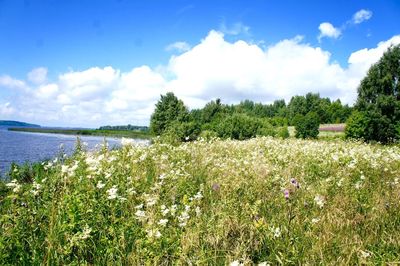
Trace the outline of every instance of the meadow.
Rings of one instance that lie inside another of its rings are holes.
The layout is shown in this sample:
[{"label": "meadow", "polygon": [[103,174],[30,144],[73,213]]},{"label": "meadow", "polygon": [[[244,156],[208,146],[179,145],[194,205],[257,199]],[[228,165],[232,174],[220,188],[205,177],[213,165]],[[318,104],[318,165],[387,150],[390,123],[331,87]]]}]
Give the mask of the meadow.
[{"label": "meadow", "polygon": [[205,139],[174,146],[155,140],[151,146],[141,146],[123,138],[121,149],[108,150],[105,143],[97,152],[87,152],[78,144],[74,155],[66,158],[62,152],[56,159],[37,165],[32,169],[13,166],[9,182],[0,184],[0,264],[35,265],[43,264],[102,265],[276,265],[320,264],[324,265],[385,264],[400,264],[400,148],[396,146],[382,146],[342,140],[306,140],[260,137],[244,141]]}]

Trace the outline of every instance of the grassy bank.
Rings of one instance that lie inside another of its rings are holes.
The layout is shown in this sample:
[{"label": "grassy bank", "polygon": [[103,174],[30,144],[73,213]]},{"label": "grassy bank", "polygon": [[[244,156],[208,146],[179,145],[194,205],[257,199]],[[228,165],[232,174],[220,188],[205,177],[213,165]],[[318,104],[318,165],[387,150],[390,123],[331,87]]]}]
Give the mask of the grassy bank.
[{"label": "grassy bank", "polygon": [[235,261],[249,265],[262,263],[279,264],[345,265],[398,263],[400,255],[400,148],[339,141],[309,141],[290,139],[257,138],[246,141],[201,141],[186,143],[176,147],[159,143],[146,147],[125,145],[122,149],[110,151],[105,149],[92,153],[77,151],[74,156],[65,160],[60,158],[42,166],[31,182],[22,182],[19,168],[11,170],[14,181],[0,186],[0,264],[37,264],[154,265],[185,264],[204,265],[225,265]]},{"label": "grassy bank", "polygon": [[62,129],[40,128],[10,128],[7,130],[14,131],[26,132],[41,133],[45,133],[64,134],[73,135],[96,136],[122,137],[132,138],[149,139],[153,136],[148,132],[143,131],[125,130],[110,130],[88,129]]}]

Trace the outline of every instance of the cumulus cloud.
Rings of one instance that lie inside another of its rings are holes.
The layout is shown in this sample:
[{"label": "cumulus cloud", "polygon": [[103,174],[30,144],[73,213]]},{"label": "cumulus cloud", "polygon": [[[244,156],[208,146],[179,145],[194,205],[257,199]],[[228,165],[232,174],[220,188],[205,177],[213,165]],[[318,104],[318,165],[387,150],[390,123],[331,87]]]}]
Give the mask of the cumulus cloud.
[{"label": "cumulus cloud", "polygon": [[353,15],[351,22],[355,24],[359,24],[365,21],[370,19],[371,18],[373,13],[369,10],[362,9],[358,11]]},{"label": "cumulus cloud", "polygon": [[206,37],[188,51],[178,55],[172,55],[168,63],[162,67],[153,69],[145,65],[123,72],[110,66],[102,68],[95,67],[80,71],[70,71],[59,75],[57,79],[40,84],[30,83],[7,76],[0,76],[0,87],[5,86],[9,88],[23,88],[18,94],[5,97],[0,104],[0,115],[7,115],[17,119],[49,125],[82,126],[93,127],[108,124],[132,124],[147,125],[159,96],[171,90],[191,108],[203,107],[211,99],[220,98],[226,103],[234,103],[247,99],[265,103],[284,98],[287,102],[293,95],[302,95],[308,92],[319,92],[323,97],[340,98],[343,102],[352,104],[356,98],[356,88],[370,66],[377,61],[390,44],[400,44],[400,35],[380,43],[374,48],[362,49],[351,54],[348,59],[348,66],[344,67],[333,61],[330,53],[322,48],[313,46],[305,42],[301,36],[283,40],[264,48],[258,45],[241,40],[233,42],[227,41],[222,32],[211,31]]},{"label": "cumulus cloud", "polygon": [[31,72],[29,72],[27,76],[29,81],[35,84],[41,84],[47,81],[47,72],[48,72],[47,68],[41,67],[33,69]]},{"label": "cumulus cloud", "polygon": [[8,75],[3,75],[1,76],[0,77],[0,88],[17,89],[25,89],[26,87],[26,83],[23,81],[18,80],[13,78]]},{"label": "cumulus cloud", "polygon": [[167,50],[165,51],[170,51],[185,52],[191,49],[190,45],[188,43],[181,41],[180,42],[176,42],[169,45],[165,48]]},{"label": "cumulus cloud", "polygon": [[341,30],[337,28],[335,28],[332,24],[328,22],[324,22],[319,25],[319,29],[320,33],[318,37],[318,39],[320,42],[322,38],[326,37],[336,39],[341,35]]}]

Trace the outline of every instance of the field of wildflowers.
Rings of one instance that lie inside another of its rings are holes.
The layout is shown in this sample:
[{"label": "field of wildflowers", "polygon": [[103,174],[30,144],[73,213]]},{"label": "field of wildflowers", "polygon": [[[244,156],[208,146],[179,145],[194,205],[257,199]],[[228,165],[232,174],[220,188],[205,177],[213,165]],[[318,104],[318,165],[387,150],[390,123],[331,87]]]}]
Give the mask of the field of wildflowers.
[{"label": "field of wildflowers", "polygon": [[338,140],[320,141],[268,138],[255,138],[247,141],[215,140],[201,140],[174,146],[156,141],[151,146],[139,146],[123,138],[123,148],[109,151],[105,146],[95,152],[86,152],[78,147],[74,155],[68,158],[62,155],[40,166],[29,181],[17,166],[11,170],[11,180],[0,185],[0,264],[31,265],[45,264],[56,265],[70,264],[151,265],[229,265],[324,264],[322,265],[400,263],[400,147],[375,145]]}]

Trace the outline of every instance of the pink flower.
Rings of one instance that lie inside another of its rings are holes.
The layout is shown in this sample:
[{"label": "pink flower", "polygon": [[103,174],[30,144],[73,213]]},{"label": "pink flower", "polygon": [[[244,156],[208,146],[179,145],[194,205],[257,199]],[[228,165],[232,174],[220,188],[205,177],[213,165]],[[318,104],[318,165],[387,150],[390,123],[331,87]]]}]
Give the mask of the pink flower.
[{"label": "pink flower", "polygon": [[289,198],[289,194],[290,194],[288,189],[285,189],[284,192],[284,196],[287,201]]}]

